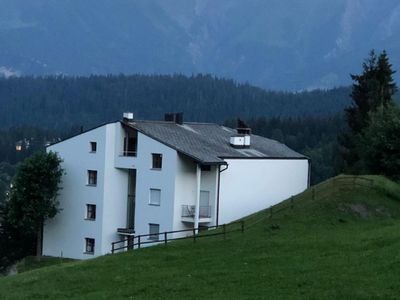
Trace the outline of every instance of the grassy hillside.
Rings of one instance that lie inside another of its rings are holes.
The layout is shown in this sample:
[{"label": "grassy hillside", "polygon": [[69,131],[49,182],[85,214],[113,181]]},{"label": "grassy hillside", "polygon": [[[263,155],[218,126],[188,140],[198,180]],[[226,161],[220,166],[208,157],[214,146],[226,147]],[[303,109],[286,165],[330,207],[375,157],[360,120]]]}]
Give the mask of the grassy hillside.
[{"label": "grassy hillside", "polygon": [[199,239],[194,244],[191,239],[121,254],[106,256],[88,261],[67,263],[30,271],[14,276],[0,279],[0,299],[141,299],[145,298],[160,299],[237,299],[294,298],[321,299],[325,298],[360,299],[370,298],[395,299],[400,293],[398,279],[400,275],[400,186],[381,177],[373,176],[363,177],[368,179],[340,176],[318,185],[296,197],[292,201],[288,200],[272,209],[261,212],[246,219],[246,233],[235,232],[227,235],[225,240],[222,236]]}]

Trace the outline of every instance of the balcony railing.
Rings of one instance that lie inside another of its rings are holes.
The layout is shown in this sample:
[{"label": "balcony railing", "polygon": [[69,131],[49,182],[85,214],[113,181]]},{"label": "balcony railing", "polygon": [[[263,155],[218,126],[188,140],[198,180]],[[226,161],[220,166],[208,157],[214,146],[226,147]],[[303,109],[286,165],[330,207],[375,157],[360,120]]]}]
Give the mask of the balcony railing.
[{"label": "balcony railing", "polygon": [[126,156],[135,157],[137,155],[137,151],[131,151],[123,150],[120,154],[120,156]]},{"label": "balcony railing", "polygon": [[[196,208],[195,205],[182,205],[182,217],[193,218],[195,217]],[[199,218],[211,218],[211,206],[200,206],[199,209]]]}]

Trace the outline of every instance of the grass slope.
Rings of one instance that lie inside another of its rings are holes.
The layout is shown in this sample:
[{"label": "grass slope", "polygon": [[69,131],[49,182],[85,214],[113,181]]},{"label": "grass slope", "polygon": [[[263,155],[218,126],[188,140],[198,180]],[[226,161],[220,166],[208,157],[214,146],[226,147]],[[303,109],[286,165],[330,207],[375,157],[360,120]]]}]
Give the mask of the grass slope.
[{"label": "grass slope", "polygon": [[227,235],[225,240],[220,236],[198,239],[195,244],[191,239],[173,242],[165,246],[158,246],[115,255],[110,255],[87,261],[73,262],[47,267],[0,279],[0,299],[144,299],[148,298],[157,299],[240,299],[299,299],[346,298],[361,299],[369,298],[396,299],[400,293],[398,281],[400,274],[400,186],[381,177],[367,176],[374,181],[371,187],[369,182],[359,178],[355,180],[351,177],[341,176],[318,185],[296,197],[293,202],[287,201],[273,208],[271,218],[267,209],[246,219],[247,227],[244,234],[237,232]]}]

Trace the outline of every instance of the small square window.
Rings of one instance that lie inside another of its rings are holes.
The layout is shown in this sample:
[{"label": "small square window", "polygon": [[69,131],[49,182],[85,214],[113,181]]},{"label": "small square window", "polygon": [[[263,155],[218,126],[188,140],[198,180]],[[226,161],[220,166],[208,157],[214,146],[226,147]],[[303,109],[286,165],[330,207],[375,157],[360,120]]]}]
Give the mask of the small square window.
[{"label": "small square window", "polygon": [[149,235],[149,240],[158,241],[159,239],[159,231],[160,227],[159,224],[149,224],[149,231],[150,237]]},{"label": "small square window", "polygon": [[152,155],[152,168],[155,169],[161,169],[162,167],[162,154],[158,154],[154,153]]},{"label": "small square window", "polygon": [[161,201],[161,190],[159,189],[150,189],[150,197],[149,204],[151,205],[155,205],[159,206]]},{"label": "small square window", "polygon": [[95,220],[96,218],[96,205],[91,204],[87,204],[86,207],[86,219],[89,220]]},{"label": "small square window", "polygon": [[88,254],[94,254],[95,248],[95,239],[91,238],[85,238],[85,253]]},{"label": "small square window", "polygon": [[97,171],[95,170],[88,170],[88,180],[87,184],[90,185],[97,185]]},{"label": "small square window", "polygon": [[97,150],[97,142],[90,142],[90,151],[91,153],[95,153]]}]

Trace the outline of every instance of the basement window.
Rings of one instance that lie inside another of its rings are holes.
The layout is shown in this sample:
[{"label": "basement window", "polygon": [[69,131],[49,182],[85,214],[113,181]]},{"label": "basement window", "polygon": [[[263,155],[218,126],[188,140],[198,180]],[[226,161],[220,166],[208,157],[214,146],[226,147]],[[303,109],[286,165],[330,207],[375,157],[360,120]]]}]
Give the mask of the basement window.
[{"label": "basement window", "polygon": [[152,153],[152,169],[161,169],[162,167],[162,154]]},{"label": "basement window", "polygon": [[97,142],[90,142],[90,153],[96,153],[97,149]]},{"label": "basement window", "polygon": [[97,171],[95,170],[89,170],[87,171],[88,177],[87,184],[91,186],[96,186],[97,184]]},{"label": "basement window", "polygon": [[85,238],[85,254],[94,254],[95,248],[95,239],[91,238]]},{"label": "basement window", "polygon": [[159,233],[160,225],[158,224],[154,224],[150,223],[149,226],[149,233],[150,235],[148,239],[150,240],[157,241],[159,240]]}]

